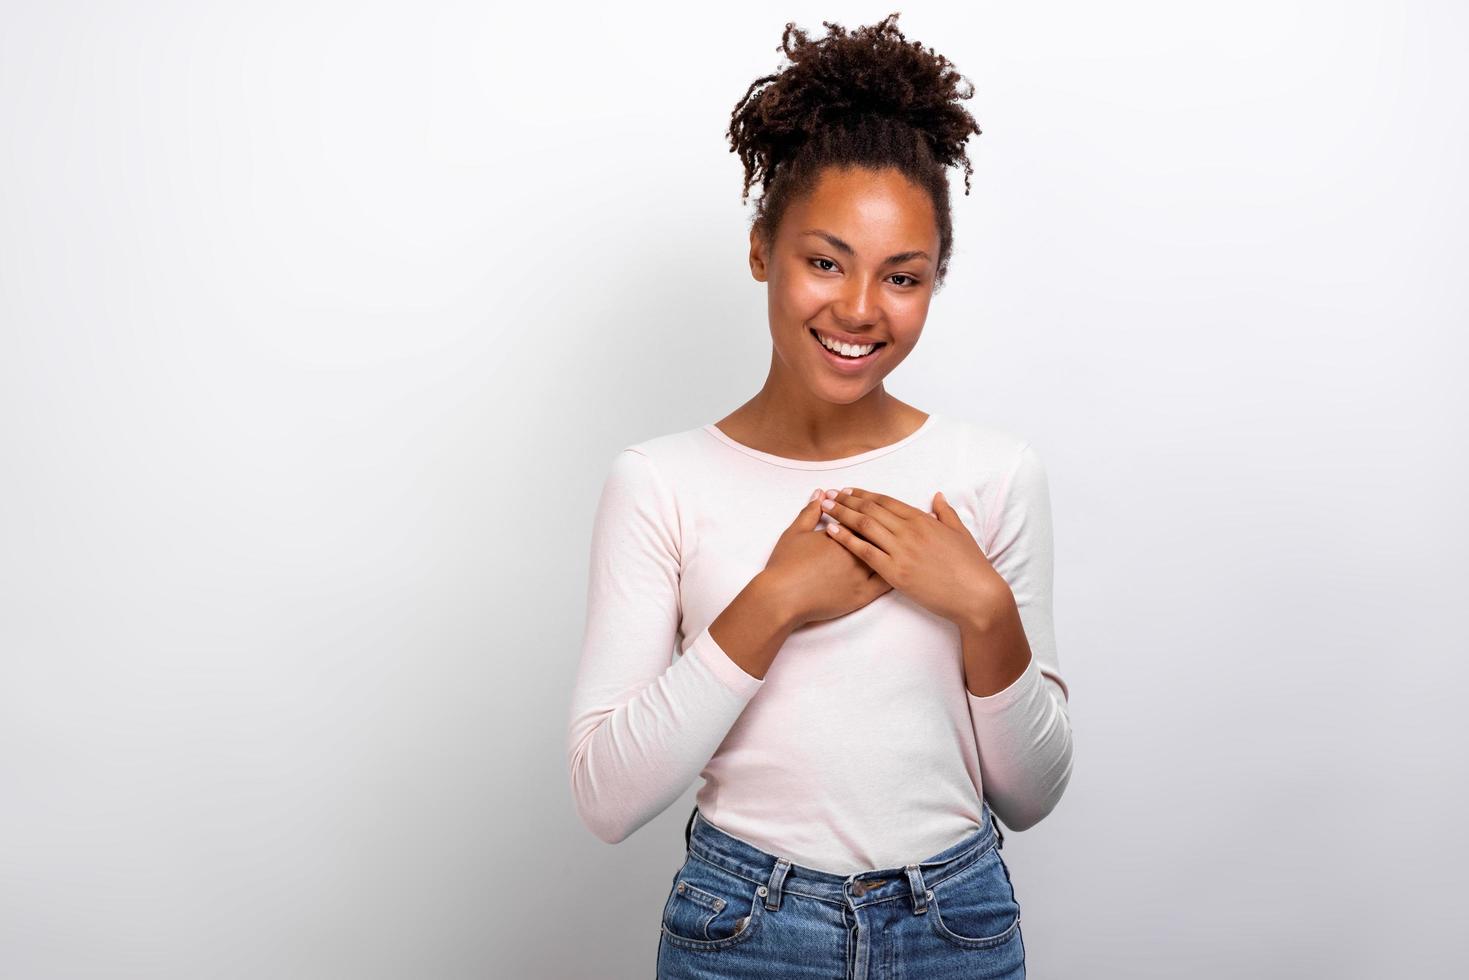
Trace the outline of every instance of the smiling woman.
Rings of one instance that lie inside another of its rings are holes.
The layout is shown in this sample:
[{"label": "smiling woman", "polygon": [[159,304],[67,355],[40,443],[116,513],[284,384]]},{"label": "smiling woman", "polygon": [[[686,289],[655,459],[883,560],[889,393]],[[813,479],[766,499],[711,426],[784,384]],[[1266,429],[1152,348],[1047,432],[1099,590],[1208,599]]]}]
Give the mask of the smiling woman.
[{"label": "smiling woman", "polygon": [[767,229],[757,220],[751,231],[749,260],[753,278],[766,284],[773,355],[771,374],[762,393],[720,423],[727,430],[754,440],[792,442],[793,433],[780,431],[802,416],[824,418],[823,435],[837,441],[849,425],[870,435],[884,427],[911,430],[918,422],[917,413],[887,395],[881,383],[915,348],[926,319],[942,247],[932,196],[895,166],[878,169],[835,162],[827,167],[806,193],[786,202],[781,222]]},{"label": "smiling woman", "polygon": [[960,103],[974,91],[941,55],[903,37],[893,16],[850,33],[833,23],[818,41],[788,23],[781,43],[791,65],[754,82],[733,110],[728,137],[746,167],[744,192],[763,184],[749,234],[749,271],[765,288],[773,354],[762,389],[720,421],[634,443],[615,456],[594,517],[586,627],[566,742],[573,797],[582,820],[600,839],[618,843],[664,810],[700,775],[704,780],[686,830],[687,858],[672,876],[660,926],[660,978],[866,975],[873,956],[895,975],[1024,977],[1024,942],[998,821],[1023,831],[1054,809],[1072,775],[1067,685],[1060,672],[1052,624],[1051,510],[1045,469],[1031,443],[1002,429],[924,412],[888,394],[883,380],[914,351],[952,249],[947,167],[962,163],[969,191],[965,140],[980,129]]},{"label": "smiling woman", "polygon": [[755,79],[732,112],[728,140],[745,167],[742,199],[758,180],[762,188],[751,222],[749,262],[754,279],[766,283],[773,356],[770,376],[761,392],[719,423],[726,432],[777,451],[824,455],[854,439],[890,440],[916,428],[924,414],[888,395],[881,382],[910,354],[920,337],[930,302],[945,280],[953,239],[947,167],[963,164],[967,194],[972,170],[964,144],[981,129],[960,102],[973,96],[973,87],[945,58],[898,32],[895,13],[879,24],[852,32],[828,22],[829,36],[816,42],[788,23],[781,47],[792,63],[781,72]]}]

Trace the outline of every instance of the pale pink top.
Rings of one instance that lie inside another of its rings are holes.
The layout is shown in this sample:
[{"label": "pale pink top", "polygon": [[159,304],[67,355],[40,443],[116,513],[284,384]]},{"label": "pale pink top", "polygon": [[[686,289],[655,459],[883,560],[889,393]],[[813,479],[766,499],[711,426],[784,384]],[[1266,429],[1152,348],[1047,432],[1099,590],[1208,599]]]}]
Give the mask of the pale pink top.
[{"label": "pale pink top", "polygon": [[[603,841],[618,843],[675,802],[701,776],[696,801],[708,821],[753,845],[807,867],[843,874],[915,863],[946,848],[980,825],[983,797],[1008,830],[1031,828],[1056,806],[1072,774],[1072,746],[1067,685],[1060,675],[1052,617],[1052,526],[1046,472],[1031,444],[997,428],[934,414],[900,441],[844,459],[813,461],[780,457],[739,444],[712,424],[635,443],[613,457],[593,520],[584,640],[569,713],[567,750],[574,805],[587,827]],[[852,613],[792,632],[763,679],[747,674],[715,641],[707,627],[764,566],[776,541],[816,490],[850,486],[886,493],[927,512],[941,489],[1015,596],[1033,657],[1023,673],[1003,691],[977,698],[966,689],[958,627],[894,589]]]}]

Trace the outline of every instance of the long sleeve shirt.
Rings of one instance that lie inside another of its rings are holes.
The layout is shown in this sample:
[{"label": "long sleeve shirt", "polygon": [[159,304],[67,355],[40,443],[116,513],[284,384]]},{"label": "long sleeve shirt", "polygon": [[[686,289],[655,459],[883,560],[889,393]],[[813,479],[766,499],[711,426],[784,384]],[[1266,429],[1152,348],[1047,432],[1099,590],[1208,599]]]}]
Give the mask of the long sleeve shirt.
[{"label": "long sleeve shirt", "polygon": [[[668,807],[700,776],[696,802],[708,821],[751,844],[805,866],[840,874],[905,865],[939,852],[981,824],[983,798],[1009,830],[1029,829],[1056,807],[1073,771],[1068,689],[1060,672],[1052,619],[1053,547],[1048,481],[1041,459],[1029,442],[989,425],[933,414],[916,430],[896,443],[837,460],[789,459],[744,446],[711,424],[630,444],[612,459],[593,520],[585,628],[569,715],[566,747],[573,800],[583,823],[602,841],[618,843]],[[845,487],[883,492],[927,512],[940,489],[1014,595],[1031,653],[1026,669],[1003,690],[980,698],[966,689],[959,629],[894,589],[847,615],[805,625],[791,632],[762,679],[745,672],[715,641],[708,626],[764,567],[778,537],[816,490]]]}]

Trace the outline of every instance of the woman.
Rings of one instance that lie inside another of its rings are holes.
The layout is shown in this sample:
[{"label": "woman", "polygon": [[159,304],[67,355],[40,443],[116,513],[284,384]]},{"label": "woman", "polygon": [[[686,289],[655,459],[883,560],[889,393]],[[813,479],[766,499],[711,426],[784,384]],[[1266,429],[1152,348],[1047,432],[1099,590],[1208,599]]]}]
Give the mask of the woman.
[{"label": "woman", "polygon": [[974,93],[943,57],[902,36],[894,16],[850,33],[835,24],[816,42],[788,23],[781,45],[792,64],[753,83],[734,111],[729,135],[751,181],[763,180],[750,239],[751,272],[766,285],[773,354],[764,388],[721,421],[630,445],[614,458],[595,514],[584,646],[569,718],[568,754],[575,807],[597,837],[615,844],[668,807],[700,775],[704,780],[685,831],[687,852],[661,913],[659,977],[1025,976],[1020,914],[994,817],[1012,829],[1030,828],[1055,807],[1071,775],[1072,733],[1051,623],[1052,541],[1046,472],[1030,443],[994,427],[924,412],[889,395],[882,382],[915,347],[952,246],[946,166],[967,162],[963,144],[979,127],[957,101]]}]

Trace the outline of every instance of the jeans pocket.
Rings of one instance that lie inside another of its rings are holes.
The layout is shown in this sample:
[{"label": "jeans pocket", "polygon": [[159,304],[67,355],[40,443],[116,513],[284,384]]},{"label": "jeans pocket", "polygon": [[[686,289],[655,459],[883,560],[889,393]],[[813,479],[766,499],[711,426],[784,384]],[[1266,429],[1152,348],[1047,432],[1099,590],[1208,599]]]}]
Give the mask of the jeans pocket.
[{"label": "jeans pocket", "polygon": [[948,942],[966,949],[986,949],[998,946],[1015,938],[1020,926],[1020,910],[1005,866],[997,848],[991,844],[985,852],[961,870],[929,887],[928,917],[935,933]]},{"label": "jeans pocket", "polygon": [[763,919],[764,901],[757,892],[757,884],[734,873],[690,855],[676,875],[662,914],[661,931],[668,942],[683,949],[704,950],[725,949],[746,941],[757,932]]}]

